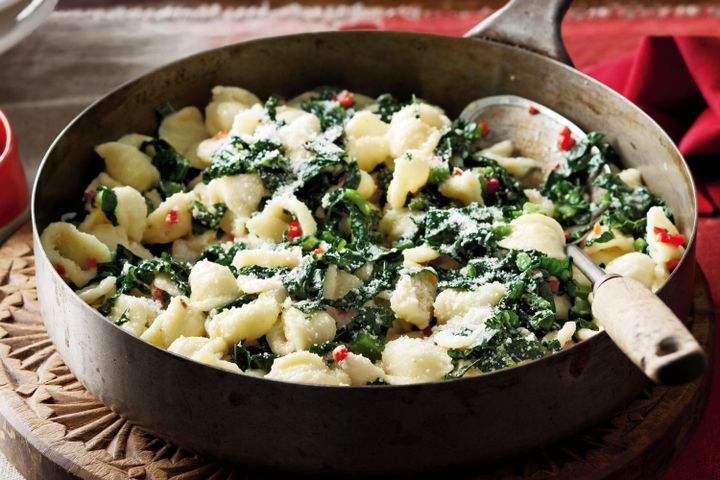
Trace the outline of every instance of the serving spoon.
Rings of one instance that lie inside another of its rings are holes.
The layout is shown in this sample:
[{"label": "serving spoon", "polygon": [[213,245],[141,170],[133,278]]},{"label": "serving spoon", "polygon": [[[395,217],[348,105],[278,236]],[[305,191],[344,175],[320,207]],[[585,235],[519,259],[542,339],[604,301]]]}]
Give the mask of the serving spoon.
[{"label": "serving spoon", "polygon": [[[623,353],[652,380],[660,384],[675,385],[687,383],[699,377],[705,371],[706,361],[702,348],[676,315],[649,289],[634,279],[603,271],[578,245],[582,238],[566,244],[566,254],[572,258],[574,264],[593,284],[592,314]],[[469,121],[486,123],[489,127],[484,141],[491,144],[510,138],[516,150],[523,156],[540,161],[541,166],[522,178],[522,183],[530,187],[540,185],[549,171],[560,162],[564,162],[564,154],[557,146],[558,134],[566,127],[576,140],[586,136],[579,127],[553,110],[522,97],[511,95],[499,95],[479,99],[468,104],[460,116]],[[596,197],[597,193],[590,181],[586,188],[591,197]],[[595,211],[593,221],[603,212]]]}]

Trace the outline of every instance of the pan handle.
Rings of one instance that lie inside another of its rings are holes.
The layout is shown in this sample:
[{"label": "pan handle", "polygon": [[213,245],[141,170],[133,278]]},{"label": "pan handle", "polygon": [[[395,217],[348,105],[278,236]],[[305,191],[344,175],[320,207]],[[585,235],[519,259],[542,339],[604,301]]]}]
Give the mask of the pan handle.
[{"label": "pan handle", "polygon": [[481,38],[524,48],[557,60],[571,66],[572,62],[568,54],[561,36],[561,22],[572,0],[511,0],[502,8],[484,20],[463,36],[467,38]]}]

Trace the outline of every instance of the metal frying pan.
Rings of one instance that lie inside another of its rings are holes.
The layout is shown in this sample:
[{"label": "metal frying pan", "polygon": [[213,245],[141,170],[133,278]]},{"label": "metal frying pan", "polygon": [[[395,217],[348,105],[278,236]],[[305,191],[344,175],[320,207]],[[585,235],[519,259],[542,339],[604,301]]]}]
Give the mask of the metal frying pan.
[{"label": "metal frying pan", "polygon": [[569,1],[514,0],[505,10],[472,30],[466,39],[410,33],[357,31],[307,34],[256,40],[201,53],[167,66],[123,86],[92,105],[64,130],[47,153],[36,180],[32,206],[36,251],[37,284],[43,318],[55,346],[77,378],[101,400],[126,418],[180,445],[219,458],[253,466],[311,472],[389,473],[475,466],[552,442],[597,422],[638,394],[647,381],[603,333],[554,355],[519,366],[476,377],[428,384],[374,387],[334,387],[291,384],[234,374],[187,360],[146,343],[112,324],[80,300],[56,273],[39,245],[39,231],[73,205],[78,193],[99,171],[102,163],[94,156],[92,146],[131,131],[151,133],[157,128],[152,107],[167,100],[175,105],[205,105],[212,85],[240,85],[263,97],[277,92],[288,97],[321,84],[336,84],[371,95],[389,91],[402,95],[415,93],[456,115],[470,100],[499,93],[524,96],[562,113],[585,130],[605,131],[627,165],[641,169],[649,188],[666,199],[689,243],[685,256],[658,294],[682,319],[687,317],[693,289],[696,211],[695,191],[689,170],[670,138],[644,113],[621,96],[570,67],[559,37],[559,23]]}]

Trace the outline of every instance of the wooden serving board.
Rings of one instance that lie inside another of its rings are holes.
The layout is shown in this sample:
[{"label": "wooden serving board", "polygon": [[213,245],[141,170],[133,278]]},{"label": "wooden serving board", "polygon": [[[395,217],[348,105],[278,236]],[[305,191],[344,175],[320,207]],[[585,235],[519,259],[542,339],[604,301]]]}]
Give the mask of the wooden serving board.
[{"label": "wooden serving board", "polygon": [[[0,247],[0,405],[0,449],[27,479],[144,479],[221,480],[248,477],[242,468],[224,465],[172,445],[130,424],[101,403],[80,384],[54,349],[40,317],[35,286],[31,227],[27,224]],[[709,371],[701,380],[683,387],[650,386],[623,410],[602,424],[553,446],[490,469],[480,469],[469,477],[479,479],[638,479],[657,478],[686,445],[704,411],[711,375]],[[714,350],[714,318],[705,279],[699,274],[695,291],[691,330],[711,358]]]}]

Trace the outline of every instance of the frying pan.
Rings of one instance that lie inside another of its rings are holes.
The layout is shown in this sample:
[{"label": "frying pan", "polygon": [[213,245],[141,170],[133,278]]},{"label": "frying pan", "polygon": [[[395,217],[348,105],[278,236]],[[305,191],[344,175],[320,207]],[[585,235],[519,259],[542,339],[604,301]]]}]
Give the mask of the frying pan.
[{"label": "frying pan", "polygon": [[695,190],[689,170],[670,138],[643,112],[615,92],[571,68],[559,35],[559,23],[570,2],[566,0],[515,0],[462,39],[414,33],[353,31],[304,34],[250,41],[205,52],[165,66],[115,90],[85,110],[59,136],[46,155],[35,182],[32,208],[36,255],[37,286],[43,319],[58,351],[79,380],[104,403],[129,420],[181,446],[228,461],[268,469],[309,472],[366,474],[468,468],[543,446],[597,422],[639,394],[647,380],[603,332],[562,352],[516,367],[452,381],[402,386],[332,387],[285,383],[235,374],[190,361],[149,344],[114,325],[78,298],[57,274],[39,244],[39,233],[62,213],[71,209],[79,193],[102,167],[93,153],[93,146],[128,132],[155,133],[154,106],[166,101],[177,106],[207,104],[210,89],[217,84],[243,86],[262,97],[277,93],[289,97],[322,84],[337,84],[372,96],[388,91],[404,96],[414,93],[456,115],[470,100],[489,95],[514,93],[555,109],[586,130],[605,131],[626,165],[639,168],[650,189],[668,201],[680,229],[690,241],[684,257],[658,294],[682,318],[687,318],[693,290],[696,212]]}]

